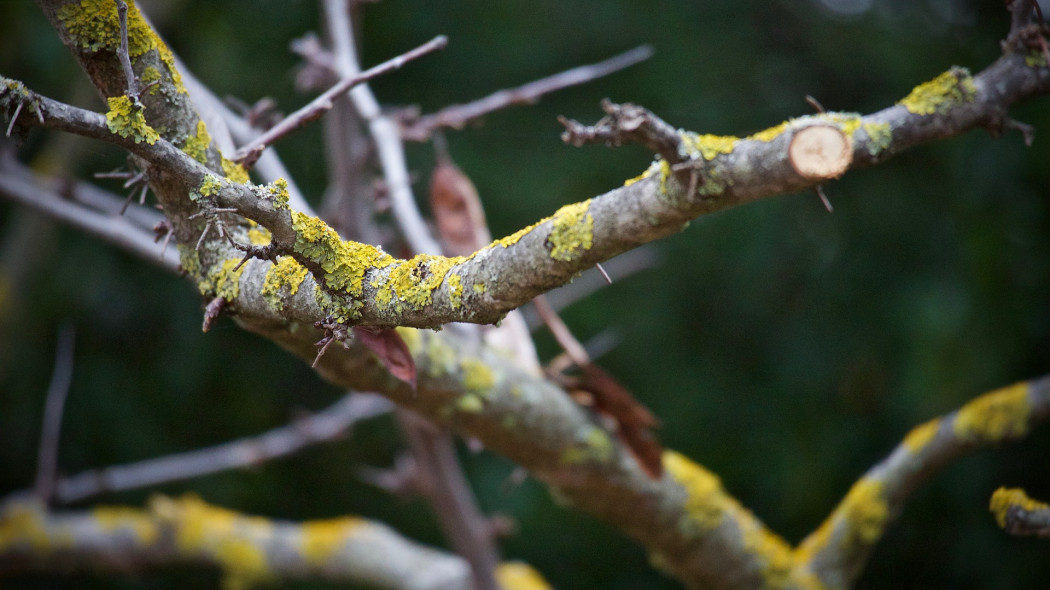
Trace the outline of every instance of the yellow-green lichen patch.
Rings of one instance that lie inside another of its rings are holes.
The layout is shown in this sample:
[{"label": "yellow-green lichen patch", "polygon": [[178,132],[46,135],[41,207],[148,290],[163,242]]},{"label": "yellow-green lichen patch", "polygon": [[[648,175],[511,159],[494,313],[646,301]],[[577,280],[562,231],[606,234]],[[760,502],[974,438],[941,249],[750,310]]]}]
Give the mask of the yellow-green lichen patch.
[{"label": "yellow-green lichen patch", "polygon": [[962,102],[972,102],[976,96],[977,91],[972,77],[967,69],[959,67],[953,67],[932,80],[915,87],[909,94],[898,103],[912,113],[921,115],[938,114],[946,114],[955,105]]},{"label": "yellow-green lichen patch", "polygon": [[[277,180],[263,187],[263,194],[265,198],[269,198],[272,202],[272,205],[275,210],[288,209],[288,203],[290,198],[287,181],[283,178],[278,178]],[[304,223],[311,218],[303,214],[299,213],[304,218]],[[293,221],[296,219],[293,214]],[[335,230],[330,230],[333,234]]]},{"label": "yellow-green lichen patch", "polygon": [[209,271],[207,276],[198,283],[198,288],[202,294],[220,297],[228,301],[233,301],[239,294],[240,278],[247,266],[242,264],[237,270],[233,270],[241,261],[240,259],[232,258],[224,261],[220,264],[214,265]]},{"label": "yellow-green lichen patch", "polygon": [[198,251],[193,246],[180,244],[176,246],[180,259],[180,265],[185,273],[192,277],[199,277],[201,270],[201,265]]},{"label": "yellow-green lichen patch", "polygon": [[394,263],[394,258],[374,246],[342,240],[337,233],[321,220],[296,211],[291,211],[292,226],[296,233],[296,237],[293,247],[294,251],[320,266],[325,272],[325,282],[327,287],[335,291],[341,291],[353,296],[361,296],[363,289],[362,282],[366,271],[383,268]]},{"label": "yellow-green lichen patch", "polygon": [[758,557],[761,563],[761,572],[764,579],[766,588],[786,588],[794,563],[794,557],[792,548],[784,539],[772,532],[759,521],[748,511],[742,509],[731,511],[736,517],[737,524],[741,531],[744,546],[749,554]]},{"label": "yellow-green lichen patch", "polygon": [[865,477],[854,484],[837,510],[843,517],[843,526],[846,526],[844,541],[849,547],[859,543],[867,545],[875,543],[881,536],[889,516],[889,507],[882,495],[883,484],[876,480]]},{"label": "yellow-green lichen patch", "polygon": [[591,199],[582,202],[564,206],[558,210],[552,218],[551,224],[552,228],[547,240],[551,248],[550,255],[552,259],[562,261],[571,261],[580,257],[583,251],[591,249],[593,237],[593,217],[588,211]]},{"label": "yellow-green lichen patch", "polygon": [[[60,8],[57,12],[58,19],[65,27],[71,38],[80,46],[90,51],[96,51],[103,49],[114,51],[120,47],[120,29],[116,2],[108,0],[83,0],[78,3],[70,3]],[[154,47],[153,37],[149,28],[132,0],[128,4],[127,24],[128,28],[128,54],[133,58],[142,55]]]},{"label": "yellow-green lichen patch", "polygon": [[247,588],[270,579],[271,575],[264,546],[273,535],[273,525],[265,519],[256,517],[245,517],[231,511],[209,505],[195,496],[189,495],[176,500],[158,496],[151,501],[150,509],[161,521],[169,524],[174,530],[175,548],[186,557],[202,555],[209,556],[217,562],[224,574],[223,585],[226,590],[237,590]]},{"label": "yellow-green lichen patch", "polygon": [[334,297],[323,289],[320,285],[315,283],[314,288],[314,296],[316,304],[324,311],[326,315],[331,316],[335,322],[342,323],[347,323],[360,317],[360,311],[363,307],[363,302],[357,299],[347,300],[342,298]]},{"label": "yellow-green lichen patch", "polygon": [[212,174],[206,174],[198,190],[198,194],[205,197],[218,195],[222,187],[222,183],[218,177]]},{"label": "yellow-green lichen patch", "polygon": [[273,309],[280,311],[284,308],[282,289],[286,288],[288,296],[295,295],[308,274],[308,270],[289,256],[283,256],[268,269],[261,292],[264,298]]},{"label": "yellow-green lichen patch", "polygon": [[686,132],[681,134],[681,143],[684,154],[693,159],[701,158],[709,161],[722,154],[731,154],[740,138],[733,136],[723,136],[707,134],[699,134]]},{"label": "yellow-green lichen patch", "polygon": [[156,522],[141,510],[124,507],[99,506],[92,510],[92,514],[101,529],[105,531],[129,530],[133,533],[137,542],[143,546],[148,546],[155,542],[159,536],[159,532]]},{"label": "yellow-green lichen patch", "polygon": [[1031,51],[1025,56],[1025,65],[1032,68],[1042,67],[1047,67],[1046,55],[1041,51]]},{"label": "yellow-green lichen patch", "polygon": [[596,426],[589,425],[581,439],[577,440],[575,444],[563,450],[560,457],[561,465],[573,465],[585,463],[603,463],[608,461],[613,457],[614,447],[612,440],[604,430]]},{"label": "yellow-green lichen patch", "polygon": [[989,507],[994,516],[999,527],[1005,529],[1008,510],[1015,508],[1029,512],[1039,510],[1050,510],[1050,505],[1030,498],[1022,488],[1010,488],[1000,487],[992,494]]},{"label": "yellow-green lichen patch", "polygon": [[264,227],[255,225],[249,229],[247,233],[250,243],[257,246],[265,246],[271,243],[272,239],[272,235],[269,230]]},{"label": "yellow-green lichen patch", "polygon": [[523,228],[512,234],[496,240],[490,244],[487,248],[493,248],[498,245],[507,248],[515,244],[523,237],[539,226],[549,220],[549,217],[541,220],[527,227]]},{"label": "yellow-green lichen patch", "polygon": [[7,504],[0,513],[0,551],[21,544],[28,544],[36,554],[50,550],[52,543],[45,521],[45,514],[43,506],[33,500],[24,502],[15,502]]},{"label": "yellow-green lichen patch", "polygon": [[[92,52],[101,50],[116,51],[120,45],[120,29],[116,3],[110,0],[82,0],[78,3],[70,3],[60,8],[55,14],[73,41],[80,47]],[[170,50],[156,35],[142,17],[133,0],[129,0],[127,18],[128,42],[128,53],[132,60],[156,48],[160,58],[169,71],[177,91],[182,94],[186,93],[181,77],[174,65],[174,58]]]},{"label": "yellow-green lichen patch", "polygon": [[[147,66],[143,71],[140,77],[140,80],[145,87],[161,80],[161,72],[156,68],[152,66]],[[152,95],[156,93],[158,87],[154,86],[149,89],[149,93]]]},{"label": "yellow-green lichen patch", "polygon": [[459,363],[463,373],[462,381],[463,385],[466,390],[483,395],[487,395],[491,390],[495,383],[495,378],[490,367],[478,359],[472,358],[465,358]]},{"label": "yellow-green lichen patch", "polygon": [[504,590],[550,590],[551,587],[537,570],[524,562],[503,562],[496,568],[495,575],[500,587]]},{"label": "yellow-green lichen patch", "polygon": [[889,123],[864,123],[862,128],[868,136],[867,150],[870,155],[876,156],[884,150],[889,147],[892,141],[892,130]]},{"label": "yellow-green lichen patch", "polygon": [[707,470],[674,451],[667,450],[663,455],[663,466],[673,479],[685,489],[687,495],[683,507],[685,513],[679,524],[680,529],[686,532],[704,532],[716,528],[721,524],[730,500],[723,489],[719,478]]},{"label": "yellow-green lichen patch", "polygon": [[301,552],[307,563],[316,566],[321,566],[337,553],[351,535],[358,531],[366,521],[356,517],[347,517],[343,518],[320,521],[311,521],[303,524],[301,530]]},{"label": "yellow-green lichen patch", "polygon": [[208,132],[204,121],[198,120],[196,128],[196,134],[187,136],[182,148],[182,151],[201,163],[207,164],[207,150],[211,143],[211,138]]},{"label": "yellow-green lichen patch", "polygon": [[484,294],[486,291],[486,286],[482,283],[474,283],[472,286],[473,291],[477,294]]},{"label": "yellow-green lichen patch", "polygon": [[903,443],[912,453],[919,453],[932,440],[938,431],[941,423],[940,419],[934,419],[912,429],[906,436]]},{"label": "yellow-green lichen patch", "polygon": [[376,302],[382,305],[393,305],[398,312],[402,311],[406,306],[411,309],[419,309],[431,303],[433,298],[433,292],[441,286],[451,268],[467,259],[460,257],[452,258],[420,254],[407,261],[395,261],[391,258],[390,264],[395,264],[389,273],[384,284],[376,283],[372,286],[377,286]]},{"label": "yellow-green lichen patch", "polygon": [[1022,382],[981,396],[962,407],[954,420],[953,429],[957,436],[964,439],[994,442],[1025,435],[1028,431],[1028,422],[1031,410],[1028,398],[1028,383]]},{"label": "yellow-green lichen patch", "polygon": [[451,307],[458,310],[462,305],[463,287],[461,283],[461,276],[458,274],[452,273],[447,276],[447,278],[450,302]]},{"label": "yellow-green lichen patch", "polygon": [[791,126],[792,121],[785,121],[777,125],[758,132],[747,137],[746,139],[765,142],[770,142],[778,137]]},{"label": "yellow-green lichen patch", "polygon": [[635,177],[628,179],[624,183],[624,187],[630,186],[635,183],[639,181],[649,177],[655,174],[659,169],[659,163],[655,160],[643,173]]},{"label": "yellow-green lichen patch", "polygon": [[125,138],[131,138],[136,144],[144,142],[152,146],[159,138],[159,134],[150,126],[146,122],[141,105],[135,103],[127,96],[117,96],[106,99],[110,110],[106,114],[107,126],[111,132]]},{"label": "yellow-green lichen patch", "polygon": [[[223,157],[221,159],[221,165],[224,175],[231,181],[239,184],[243,184],[249,182],[249,177],[248,173],[243,166]],[[285,183],[285,192],[287,192],[287,182],[282,179],[278,179]]]}]

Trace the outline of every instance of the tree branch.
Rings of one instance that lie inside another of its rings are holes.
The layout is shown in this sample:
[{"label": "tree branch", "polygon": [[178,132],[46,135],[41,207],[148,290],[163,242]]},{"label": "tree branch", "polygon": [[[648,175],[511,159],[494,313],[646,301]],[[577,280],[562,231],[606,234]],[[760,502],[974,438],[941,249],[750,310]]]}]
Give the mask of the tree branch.
[{"label": "tree branch", "polygon": [[[385,525],[355,516],[297,523],[256,516],[247,516],[207,504],[193,495],[176,499],[156,496],[145,510],[126,507],[98,507],[89,512],[49,512],[36,502],[10,502],[0,507],[0,532],[5,543],[0,547],[0,574],[26,570],[54,572],[57,564],[66,570],[135,571],[147,566],[205,563],[217,567],[224,577],[224,587],[244,588],[273,581],[326,580],[389,590],[471,590],[467,566],[460,558],[409,541]],[[511,562],[500,565],[500,577],[519,575],[525,569],[542,588],[548,587],[536,571],[523,564]]]}]

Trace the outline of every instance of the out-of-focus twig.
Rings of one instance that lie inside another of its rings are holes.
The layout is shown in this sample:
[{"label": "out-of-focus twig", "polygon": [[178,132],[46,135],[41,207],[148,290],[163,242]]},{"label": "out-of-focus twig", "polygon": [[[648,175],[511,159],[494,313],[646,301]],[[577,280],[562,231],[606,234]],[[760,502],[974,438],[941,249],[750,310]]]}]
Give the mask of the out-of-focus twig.
[{"label": "out-of-focus twig", "polygon": [[494,111],[512,106],[534,104],[545,94],[592,81],[648,59],[654,52],[651,46],[643,45],[600,62],[576,67],[511,89],[504,89],[472,102],[448,106],[435,113],[402,122],[401,132],[403,138],[409,141],[426,141],[435,130],[442,128],[462,129],[470,122]]},{"label": "out-of-focus twig", "polygon": [[441,49],[447,45],[447,36],[438,36],[423,45],[362,72],[345,78],[300,109],[288,116],[247,145],[239,149],[232,159],[246,167],[251,167],[265,148],[290,133],[321,116],[332,108],[333,100],[357,86],[376,77],[399,69],[408,62],[432,52]]},{"label": "out-of-focus twig", "polygon": [[74,329],[72,324],[65,323],[59,328],[53,372],[46,396],[38,457],[38,465],[34,489],[36,495],[42,503],[48,503],[54,491],[61,426],[64,409],[72,377],[74,346]]},{"label": "out-of-focus twig", "polygon": [[331,441],[345,436],[357,422],[389,412],[391,405],[386,399],[372,394],[353,393],[345,396],[331,406],[317,413],[253,437],[248,437],[201,449],[147,460],[135,463],[88,471],[58,480],[54,488],[54,501],[62,504],[80,501],[103,494],[138,489],[195,478],[224,471],[258,465],[264,462],[290,455],[310,446]]}]

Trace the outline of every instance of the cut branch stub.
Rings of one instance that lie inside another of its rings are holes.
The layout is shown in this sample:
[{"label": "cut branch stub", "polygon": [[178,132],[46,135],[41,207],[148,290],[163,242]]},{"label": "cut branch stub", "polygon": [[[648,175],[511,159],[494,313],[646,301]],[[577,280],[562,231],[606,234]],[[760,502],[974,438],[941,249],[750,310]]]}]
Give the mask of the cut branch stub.
[{"label": "cut branch stub", "polygon": [[812,125],[797,131],[792,138],[788,150],[789,160],[794,170],[802,177],[811,180],[827,180],[839,177],[846,172],[852,161],[853,152],[851,139],[839,127],[830,125]]}]

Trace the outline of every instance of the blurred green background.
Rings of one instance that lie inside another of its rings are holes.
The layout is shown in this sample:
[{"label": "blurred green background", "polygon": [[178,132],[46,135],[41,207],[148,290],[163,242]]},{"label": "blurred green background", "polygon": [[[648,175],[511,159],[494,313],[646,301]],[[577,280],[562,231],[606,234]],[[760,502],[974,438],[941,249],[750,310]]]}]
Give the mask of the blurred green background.
[{"label": "blurred green background", "polygon": [[[659,263],[564,310],[564,318],[582,340],[610,330],[621,342],[599,361],[662,418],[661,440],[719,473],[730,492],[792,543],[814,529],[860,474],[890,451],[911,426],[956,408],[979,393],[1046,372],[1050,366],[1050,103],[1045,97],[1014,109],[1013,116],[1037,127],[1036,144],[1026,149],[1016,131],[997,140],[980,131],[922,148],[824,187],[836,209],[829,215],[813,193],[778,198],[697,220],[687,231],[655,245]],[[638,147],[573,149],[559,142],[558,114],[593,123],[601,97],[644,104],[674,125],[700,132],[744,135],[811,111],[802,98],[811,94],[830,110],[869,112],[883,108],[955,63],[977,71],[995,60],[1009,21],[1001,0],[708,1],[589,0],[565,2],[388,0],[363,8],[363,62],[372,65],[444,33],[450,46],[372,84],[381,102],[431,111],[648,43],[657,51],[652,60],[607,78],[548,96],[539,105],[489,115],[482,124],[447,135],[452,156],[479,186],[494,235],[505,235],[571,202],[603,193],[643,170],[652,157]],[[341,394],[277,348],[224,320],[206,336],[200,332],[201,303],[192,285],[69,228],[0,202],[0,259],[7,296],[0,300],[0,495],[32,485],[40,421],[59,325],[67,320],[77,328],[75,364],[59,459],[65,473],[193,449],[277,427],[304,411],[321,409]],[[987,508],[989,494],[999,485],[1024,486],[1035,496],[1050,499],[1050,427],[1021,442],[958,461],[919,491],[872,557],[858,588],[1046,589],[1050,576],[1047,542],[1013,539],[996,528]],[[154,490],[174,495],[191,489],[211,503],[274,517],[304,519],[355,513],[387,522],[411,538],[440,547],[444,542],[426,505],[377,492],[354,476],[357,466],[389,464],[403,446],[391,419],[378,419],[361,427],[348,439],[261,467],[162,488],[105,497],[104,502],[141,505]],[[288,113],[309,99],[295,90],[290,40],[319,29],[317,4],[310,1],[167,1],[142,2],[175,52],[215,91],[251,102],[270,95]],[[559,589],[679,588],[648,565],[644,550],[602,523],[556,506],[541,485],[531,480],[509,491],[502,486],[514,467],[501,457],[463,452],[464,463],[485,509],[517,518],[519,532],[502,544],[506,557],[530,561]],[[33,3],[4,0],[0,2],[0,71],[52,96],[101,111],[101,103]],[[144,588],[218,587],[216,572],[175,569],[129,576],[21,577],[3,587]],[[121,165],[124,156],[107,146],[34,131],[19,154],[41,168],[56,168],[55,154],[75,154],[70,172],[82,177]],[[311,200],[324,190],[322,137],[316,124],[277,147]],[[422,195],[434,157],[430,146],[412,145],[408,157]],[[558,351],[543,333],[537,340],[544,360]]]}]

